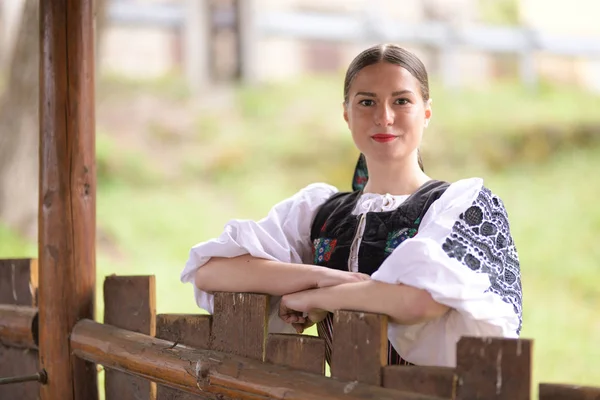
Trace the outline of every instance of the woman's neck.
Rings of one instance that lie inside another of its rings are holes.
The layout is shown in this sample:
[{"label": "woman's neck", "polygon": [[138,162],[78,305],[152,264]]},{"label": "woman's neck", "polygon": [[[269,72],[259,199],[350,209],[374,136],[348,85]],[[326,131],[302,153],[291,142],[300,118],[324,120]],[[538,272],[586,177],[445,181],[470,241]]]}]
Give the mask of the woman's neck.
[{"label": "woman's neck", "polygon": [[408,195],[413,193],[417,190],[424,184],[431,179],[421,170],[415,158],[394,164],[383,162],[367,161],[369,176],[368,181],[364,189],[363,193],[370,193],[398,195]]}]

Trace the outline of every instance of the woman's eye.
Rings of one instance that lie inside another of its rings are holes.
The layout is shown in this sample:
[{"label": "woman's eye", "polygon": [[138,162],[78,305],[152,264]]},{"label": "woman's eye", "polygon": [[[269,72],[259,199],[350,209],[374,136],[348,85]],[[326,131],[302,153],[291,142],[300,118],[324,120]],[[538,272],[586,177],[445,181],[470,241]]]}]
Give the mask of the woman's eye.
[{"label": "woman's eye", "polygon": [[360,105],[366,106],[368,107],[373,105],[374,103],[374,101],[369,99],[365,99],[365,100],[358,101]]},{"label": "woman's eye", "polygon": [[400,98],[402,99],[397,99],[395,103],[401,105],[405,105],[409,103],[409,100],[405,98]]}]

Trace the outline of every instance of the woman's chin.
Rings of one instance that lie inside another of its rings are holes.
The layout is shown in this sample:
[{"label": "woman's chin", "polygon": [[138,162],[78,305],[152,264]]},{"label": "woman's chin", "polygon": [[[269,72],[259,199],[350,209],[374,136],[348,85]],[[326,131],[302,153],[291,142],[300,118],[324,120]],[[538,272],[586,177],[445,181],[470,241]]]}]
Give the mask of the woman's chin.
[{"label": "woman's chin", "polygon": [[374,149],[370,149],[369,153],[364,153],[368,161],[379,163],[391,163],[398,162],[404,160],[408,156],[409,152],[406,151],[406,149],[395,147],[385,147]]}]

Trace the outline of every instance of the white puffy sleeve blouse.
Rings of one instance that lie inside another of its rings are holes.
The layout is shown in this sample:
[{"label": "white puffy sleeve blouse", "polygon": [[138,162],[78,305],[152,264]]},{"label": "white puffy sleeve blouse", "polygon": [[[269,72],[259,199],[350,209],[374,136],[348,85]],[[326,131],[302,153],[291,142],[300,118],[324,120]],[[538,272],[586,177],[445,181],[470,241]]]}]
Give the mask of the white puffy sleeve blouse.
[{"label": "white puffy sleeve blouse", "polygon": [[[471,178],[452,183],[439,199],[432,204],[422,219],[417,235],[401,243],[386,259],[373,275],[372,279],[392,284],[404,284],[428,291],[436,301],[451,308],[449,312],[437,319],[417,325],[388,324],[388,338],[403,359],[418,365],[455,366],[456,342],[463,336],[517,337],[521,327],[521,288],[518,255],[510,232],[508,218],[502,201],[484,186],[480,178]],[[257,257],[291,263],[312,263],[311,225],[318,208],[338,190],[330,185],[319,183],[310,185],[273,207],[265,218],[257,222],[249,220],[233,220],[227,223],[222,234],[217,238],[196,245],[190,250],[189,258],[181,275],[181,281],[193,283],[197,306],[213,313],[213,297],[194,286],[194,273],[212,257],[234,257],[247,254]],[[363,194],[352,214],[387,211],[397,208],[408,196]],[[269,327],[270,332],[295,332],[277,316],[279,298],[273,297]]]}]

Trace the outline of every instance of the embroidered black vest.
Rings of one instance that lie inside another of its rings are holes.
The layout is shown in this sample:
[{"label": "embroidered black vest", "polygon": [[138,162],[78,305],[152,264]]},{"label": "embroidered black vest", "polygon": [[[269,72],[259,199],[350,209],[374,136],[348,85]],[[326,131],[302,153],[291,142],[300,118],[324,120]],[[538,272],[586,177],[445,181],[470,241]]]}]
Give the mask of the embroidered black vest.
[{"label": "embroidered black vest", "polygon": [[[408,198],[395,210],[383,212],[369,212],[361,216],[351,215],[363,190],[338,193],[326,201],[319,209],[313,221],[311,229],[311,240],[313,244],[313,264],[348,271],[352,247],[358,233],[359,224],[363,218],[364,230],[358,251],[358,271],[369,275],[373,274],[398,245],[418,234],[420,222],[431,205],[442,195],[449,185],[447,182],[433,180],[426,183]],[[331,359],[331,341],[333,333],[333,319],[331,313],[326,319],[317,325],[319,336],[324,337],[326,342],[326,355],[329,363]],[[388,364],[407,364],[388,342]]]}]

